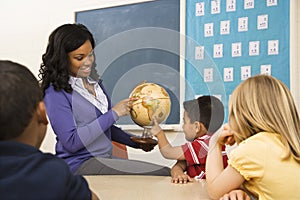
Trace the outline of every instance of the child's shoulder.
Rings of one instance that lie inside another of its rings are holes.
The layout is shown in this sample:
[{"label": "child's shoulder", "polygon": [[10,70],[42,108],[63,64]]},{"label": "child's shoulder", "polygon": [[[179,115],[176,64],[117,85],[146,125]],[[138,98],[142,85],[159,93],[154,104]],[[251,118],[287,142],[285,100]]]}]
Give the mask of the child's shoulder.
[{"label": "child's shoulder", "polygon": [[197,144],[203,146],[207,146],[208,148],[209,142],[209,141],[211,137],[210,135],[205,135],[207,134],[200,136],[199,137],[194,139],[192,143],[195,144]]},{"label": "child's shoulder", "polygon": [[211,137],[210,135],[205,134],[203,135],[198,137],[193,140],[196,141],[206,141],[204,142],[208,141],[208,143]]}]

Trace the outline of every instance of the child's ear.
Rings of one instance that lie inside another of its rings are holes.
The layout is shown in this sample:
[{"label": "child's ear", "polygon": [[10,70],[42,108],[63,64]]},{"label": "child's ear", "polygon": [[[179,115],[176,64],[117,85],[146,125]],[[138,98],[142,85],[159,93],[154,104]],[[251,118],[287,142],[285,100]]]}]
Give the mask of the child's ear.
[{"label": "child's ear", "polygon": [[194,126],[196,133],[197,133],[201,131],[201,124],[203,124],[198,121],[196,121],[194,122]]},{"label": "child's ear", "polygon": [[205,128],[204,124],[198,121],[195,121],[194,123],[196,132],[198,133],[207,132],[206,128]]},{"label": "child's ear", "polygon": [[46,113],[46,109],[45,105],[43,101],[42,101],[38,103],[37,110],[37,118],[39,123],[43,123],[45,125],[49,124],[48,123],[47,115]]}]

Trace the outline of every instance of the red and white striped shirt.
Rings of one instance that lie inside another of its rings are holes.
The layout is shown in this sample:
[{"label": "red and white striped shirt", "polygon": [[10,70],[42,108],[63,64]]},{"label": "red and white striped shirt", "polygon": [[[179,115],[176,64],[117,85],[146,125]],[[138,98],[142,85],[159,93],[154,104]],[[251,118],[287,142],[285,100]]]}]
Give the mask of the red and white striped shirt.
[{"label": "red and white striped shirt", "polygon": [[[193,142],[189,142],[183,145],[182,146],[182,147],[187,165],[187,174],[191,177],[193,177],[205,179],[205,167],[208,150],[209,141],[211,137],[212,136],[206,135],[205,135],[195,139]],[[228,158],[225,150],[225,146],[222,147],[223,163],[225,168],[228,164],[227,163]]]}]

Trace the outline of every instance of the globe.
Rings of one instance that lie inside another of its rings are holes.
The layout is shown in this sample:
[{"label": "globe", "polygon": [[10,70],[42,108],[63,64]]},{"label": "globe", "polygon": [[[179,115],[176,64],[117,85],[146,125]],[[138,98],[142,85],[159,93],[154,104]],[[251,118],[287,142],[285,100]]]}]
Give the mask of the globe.
[{"label": "globe", "polygon": [[159,85],[154,83],[142,83],[134,88],[131,93],[129,97],[138,99],[132,102],[132,108],[130,112],[131,119],[139,126],[143,127],[152,126],[154,116],[159,124],[166,120],[170,113],[171,103],[169,95],[165,89]]}]

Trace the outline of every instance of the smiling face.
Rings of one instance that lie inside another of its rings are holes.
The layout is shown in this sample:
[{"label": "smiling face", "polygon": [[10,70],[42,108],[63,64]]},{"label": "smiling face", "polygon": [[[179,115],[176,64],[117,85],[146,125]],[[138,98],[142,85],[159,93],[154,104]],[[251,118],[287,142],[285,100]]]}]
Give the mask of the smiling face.
[{"label": "smiling face", "polygon": [[84,44],[77,49],[69,53],[68,52],[68,57],[70,65],[69,71],[70,75],[74,76],[75,77],[81,77],[79,78],[87,77],[90,75],[93,62],[94,62],[94,55],[92,46],[90,41],[88,39]]}]

